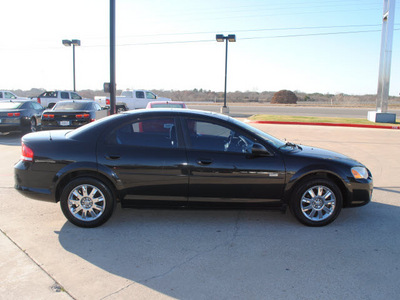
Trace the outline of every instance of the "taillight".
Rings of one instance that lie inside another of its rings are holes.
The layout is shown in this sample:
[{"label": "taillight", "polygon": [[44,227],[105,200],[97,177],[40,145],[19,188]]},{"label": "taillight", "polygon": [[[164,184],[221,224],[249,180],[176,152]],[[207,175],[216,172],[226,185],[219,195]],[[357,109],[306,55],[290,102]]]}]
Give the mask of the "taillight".
[{"label": "taillight", "polygon": [[110,99],[106,98],[106,105],[110,105]]},{"label": "taillight", "polygon": [[10,117],[19,117],[20,115],[20,113],[7,113],[7,116]]},{"label": "taillight", "polygon": [[90,116],[90,114],[78,114],[77,113],[76,118],[89,118]]},{"label": "taillight", "polygon": [[37,101],[40,105],[41,104],[41,100],[39,96],[37,99]]},{"label": "taillight", "polygon": [[31,149],[23,143],[22,144],[22,151],[21,160],[26,161],[33,161],[34,154],[32,149]]},{"label": "taillight", "polygon": [[54,118],[54,114],[43,114],[44,119],[45,118],[49,118],[53,119]]}]

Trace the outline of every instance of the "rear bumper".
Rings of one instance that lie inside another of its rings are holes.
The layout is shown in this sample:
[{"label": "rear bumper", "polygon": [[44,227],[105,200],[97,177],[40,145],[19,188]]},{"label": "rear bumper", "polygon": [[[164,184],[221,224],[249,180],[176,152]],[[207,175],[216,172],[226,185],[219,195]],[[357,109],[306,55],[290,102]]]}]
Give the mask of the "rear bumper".
[{"label": "rear bumper", "polygon": [[28,162],[19,161],[14,167],[14,178],[15,182],[14,187],[18,192],[26,197],[37,200],[45,201],[50,202],[57,202],[51,188],[45,187],[44,188],[43,183],[47,180],[41,180],[41,174],[39,173],[35,175],[33,171],[29,168],[30,163]]},{"label": "rear bumper", "polygon": [[4,132],[17,131],[22,131],[22,126],[19,124],[0,124],[0,132]]},{"label": "rear bumper", "polygon": [[50,191],[51,190],[46,189],[34,188],[27,187],[16,184],[15,183],[15,188],[18,192],[24,196],[32,199],[50,202],[56,202]]}]

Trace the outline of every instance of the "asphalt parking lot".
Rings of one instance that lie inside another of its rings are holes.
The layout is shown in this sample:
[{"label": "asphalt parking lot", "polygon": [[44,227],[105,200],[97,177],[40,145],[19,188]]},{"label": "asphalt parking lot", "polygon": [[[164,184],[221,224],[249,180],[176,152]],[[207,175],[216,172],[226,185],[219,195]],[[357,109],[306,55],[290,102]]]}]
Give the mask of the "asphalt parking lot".
[{"label": "asphalt parking lot", "polygon": [[118,209],[109,222],[96,229],[81,229],[67,222],[58,205],[24,198],[13,189],[13,166],[20,156],[20,134],[0,136],[0,259],[0,299],[165,299],[169,298],[186,299],[398,299],[400,270],[400,151],[400,130],[278,125],[255,125],[275,136],[297,143],[330,149],[350,156],[364,163],[373,172],[375,189],[372,202],[365,207],[345,209],[334,223],[322,228],[311,228],[301,225],[289,213],[283,214],[277,211],[217,210],[198,210]]}]

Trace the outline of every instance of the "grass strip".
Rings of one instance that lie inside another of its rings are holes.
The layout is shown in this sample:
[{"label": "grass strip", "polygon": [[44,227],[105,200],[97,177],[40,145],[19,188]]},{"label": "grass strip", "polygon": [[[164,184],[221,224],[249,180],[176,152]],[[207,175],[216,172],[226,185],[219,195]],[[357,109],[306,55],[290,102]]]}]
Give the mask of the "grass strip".
[{"label": "grass strip", "polygon": [[373,125],[388,125],[386,126],[399,125],[400,122],[392,123],[377,123],[369,121],[365,119],[351,118],[325,117],[318,117],[300,116],[278,115],[272,115],[258,114],[250,117],[247,119],[254,121],[265,121],[288,122],[293,122],[316,123],[322,123],[345,124],[350,124]]}]

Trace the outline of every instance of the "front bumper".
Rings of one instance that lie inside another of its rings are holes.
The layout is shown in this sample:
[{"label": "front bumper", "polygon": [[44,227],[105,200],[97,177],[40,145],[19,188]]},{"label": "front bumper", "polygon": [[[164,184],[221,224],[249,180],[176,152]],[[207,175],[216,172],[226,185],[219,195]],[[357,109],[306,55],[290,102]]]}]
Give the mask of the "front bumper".
[{"label": "front bumper", "polygon": [[367,204],[372,200],[373,190],[373,180],[371,176],[370,178],[362,180],[356,180],[351,183],[351,188],[352,192],[348,200],[345,204],[346,207],[357,207],[362,206]]}]

